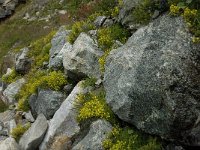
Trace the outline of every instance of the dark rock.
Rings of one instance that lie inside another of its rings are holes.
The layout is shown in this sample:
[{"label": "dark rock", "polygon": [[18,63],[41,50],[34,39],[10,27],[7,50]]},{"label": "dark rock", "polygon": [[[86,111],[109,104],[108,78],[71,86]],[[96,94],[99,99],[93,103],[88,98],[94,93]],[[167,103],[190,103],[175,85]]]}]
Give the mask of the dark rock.
[{"label": "dark rock", "polygon": [[64,86],[64,91],[68,96],[70,94],[74,87],[72,84],[66,84],[68,85]]},{"label": "dark rock", "polygon": [[32,113],[35,119],[40,113],[43,113],[47,119],[51,119],[56,111],[57,111],[65,98],[65,95],[58,91],[54,91],[46,89],[39,89],[38,94],[39,95],[33,95],[29,98],[29,102],[31,109]]},{"label": "dark rock", "polygon": [[[193,134],[192,131],[195,128],[200,126],[199,122],[200,106],[200,59],[200,55],[199,51],[200,45],[192,43],[192,35],[188,33],[188,29],[180,16],[175,18],[165,15],[154,21],[147,26],[142,28],[135,32],[125,45],[115,50],[111,51],[106,63],[104,80],[104,84],[106,91],[106,98],[107,102],[112,108],[112,109],[121,119],[134,125],[139,129],[151,134],[155,134],[167,139],[174,140],[192,145],[195,144],[199,145],[199,134]],[[191,134],[193,135],[193,139],[190,143],[187,139]]]}]

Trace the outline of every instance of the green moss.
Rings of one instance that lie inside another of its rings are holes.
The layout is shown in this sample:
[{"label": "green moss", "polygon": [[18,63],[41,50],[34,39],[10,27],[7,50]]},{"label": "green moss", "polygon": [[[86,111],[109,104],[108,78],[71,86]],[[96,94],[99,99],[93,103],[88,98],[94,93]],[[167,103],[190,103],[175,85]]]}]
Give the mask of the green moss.
[{"label": "green moss", "polygon": [[52,89],[52,90],[56,90],[57,91],[62,89],[65,84],[66,86],[67,82],[66,78],[64,74],[65,73],[63,73],[60,71],[52,71],[54,72],[50,72],[49,75],[48,75],[44,77],[44,81],[42,82],[46,82],[46,86]]},{"label": "green moss", "polygon": [[8,107],[0,98],[0,113],[5,111],[9,108]]},{"label": "green moss", "polygon": [[125,128],[120,128],[116,126],[112,130],[109,134],[107,138],[103,143],[104,149],[107,150],[161,150],[161,145],[157,142],[155,138],[150,137],[146,136],[127,127]]},{"label": "green moss", "polygon": [[99,61],[100,69],[103,73],[105,69],[104,65],[105,66],[106,59],[112,49],[117,48],[113,46],[116,40],[121,41],[119,42],[125,43],[130,35],[131,35],[129,31],[124,28],[119,24],[112,25],[114,26],[99,29],[97,35],[98,33],[98,43],[100,48],[105,52],[103,56],[99,58]]},{"label": "green moss", "polygon": [[106,103],[105,98],[105,94],[100,92],[101,93],[93,93],[81,94],[78,96],[76,101],[74,105],[78,112],[77,120],[80,122],[86,121],[88,119],[99,119],[97,118],[105,119],[111,122],[114,122],[115,120],[115,119],[114,115],[111,110]]},{"label": "green moss", "polygon": [[88,31],[93,29],[95,28],[93,24],[89,21],[77,21],[79,22],[75,22],[72,27],[72,31],[70,32],[70,36],[69,34],[67,41],[68,40],[72,45],[74,42],[77,38],[81,32],[88,32]]},{"label": "green moss", "polygon": [[82,88],[83,86],[84,88],[90,86],[94,87],[97,80],[97,79],[93,77],[88,77],[90,78],[86,78],[82,84]]},{"label": "green moss", "polygon": [[31,124],[29,123],[28,123],[24,125],[18,124],[13,130],[12,128],[11,135],[16,141],[19,141],[22,135],[30,128]]},{"label": "green moss", "polygon": [[156,9],[159,10],[160,5],[158,0],[158,2],[150,0],[143,0],[141,1],[140,1],[139,5],[133,10],[132,15],[135,21],[135,23],[142,24],[148,24],[150,21],[153,14]]},{"label": "green moss", "polygon": [[200,10],[196,1],[192,1],[184,2],[179,0],[179,1],[168,2],[171,4],[170,9],[170,14],[173,16],[179,16],[181,15],[184,19],[190,31],[194,36],[192,40],[195,43],[199,43],[200,41]]},{"label": "green moss", "polygon": [[21,77],[17,72],[13,69],[10,74],[6,75],[3,75],[2,77],[2,81],[9,84],[13,82],[14,82]]}]

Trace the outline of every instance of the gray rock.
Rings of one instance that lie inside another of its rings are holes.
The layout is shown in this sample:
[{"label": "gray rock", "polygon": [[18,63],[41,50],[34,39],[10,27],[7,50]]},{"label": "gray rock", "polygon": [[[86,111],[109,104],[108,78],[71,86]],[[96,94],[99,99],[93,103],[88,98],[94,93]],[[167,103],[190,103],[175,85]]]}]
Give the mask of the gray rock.
[{"label": "gray rock", "polygon": [[25,113],[23,114],[26,120],[28,120],[30,122],[34,122],[35,120],[32,115],[31,111],[27,112],[23,112]]},{"label": "gray rock", "polygon": [[97,39],[97,30],[92,30],[88,31],[88,33],[93,39]]},{"label": "gray rock", "polygon": [[19,146],[16,142],[15,139],[11,138],[8,138],[3,141],[0,141],[0,149],[3,150],[21,150]]},{"label": "gray rock", "polygon": [[65,28],[66,27],[62,26],[53,38],[51,42],[52,46],[50,50],[50,57],[49,64],[49,68],[51,68],[55,70],[57,70],[62,67],[63,67],[62,61],[63,59],[63,53],[65,53],[68,48],[71,48],[71,44],[67,43],[69,42],[66,43],[67,36],[69,35],[70,31],[65,29]]},{"label": "gray rock", "polygon": [[6,11],[2,8],[0,8],[0,19],[7,17],[6,16]]},{"label": "gray rock", "polygon": [[13,119],[14,119],[15,113],[14,111],[8,110],[2,113],[0,113],[0,121],[4,123],[9,121]]},{"label": "gray rock", "polygon": [[20,147],[21,145],[22,150],[33,150],[39,147],[39,146],[43,139],[48,127],[48,124],[46,119],[44,115],[42,114],[38,115],[38,116],[36,120],[31,126],[24,134],[21,138],[19,142]]},{"label": "gray rock", "polygon": [[6,89],[4,90],[3,94],[5,98],[6,99],[3,99],[4,102],[9,105],[12,104],[14,104],[16,102],[15,97],[21,88],[24,84],[25,83],[25,79],[24,78],[20,78],[22,79],[19,79],[16,81],[8,85]]},{"label": "gray rock", "polygon": [[105,16],[98,16],[94,22],[94,25],[97,27],[101,27],[105,21],[107,17]]},{"label": "gray rock", "polygon": [[5,1],[6,0],[0,0],[0,4],[3,4]]},{"label": "gray rock", "polygon": [[0,19],[3,19],[13,14],[14,11],[17,5],[19,5],[19,3],[24,2],[27,0],[22,0],[24,1],[20,0],[0,0]]},{"label": "gray rock", "polygon": [[[192,35],[188,33],[187,27],[181,17],[174,18],[167,15],[165,15],[135,32],[125,45],[111,52],[107,59],[105,70],[104,83],[106,91],[106,98],[107,102],[112,108],[112,109],[121,119],[134,125],[139,129],[151,134],[155,134],[167,139],[177,140],[182,142],[183,137],[186,138],[189,134],[194,126],[199,126],[199,117],[200,111],[199,107],[200,87],[200,77],[199,70],[200,66],[199,59],[199,45],[192,42]],[[200,141],[199,137],[192,137],[196,140],[184,142],[192,146],[194,141]]]},{"label": "gray rock", "polygon": [[35,118],[41,113],[43,113],[47,119],[51,119],[56,111],[57,111],[60,106],[64,100],[65,99],[65,95],[62,92],[49,90],[50,89],[39,89],[38,91],[38,95],[32,95],[29,99],[29,104],[31,108],[31,112],[32,112],[34,118]]},{"label": "gray rock", "polygon": [[4,123],[0,121],[0,131],[2,131],[4,127]]},{"label": "gray rock", "polygon": [[42,143],[40,146],[40,150],[46,150],[48,149],[48,145],[52,144],[52,140],[57,136],[62,135],[66,135],[69,139],[80,131],[80,128],[77,121],[76,120],[77,112],[75,108],[74,110],[74,103],[76,99],[79,94],[87,92],[87,90],[82,88],[81,86],[82,82],[79,82],[76,87],[75,87],[71,93],[67,98],[62,104],[61,106],[56,112],[53,117],[50,121],[48,130]]},{"label": "gray rock", "polygon": [[9,121],[8,124],[8,129],[9,135],[13,129],[17,126],[16,123],[15,119],[13,119]]},{"label": "gray rock", "polygon": [[85,33],[81,33],[75,42],[72,49],[68,51],[64,54],[63,63],[65,70],[67,70],[68,74],[69,77],[73,79],[80,78],[86,76],[90,76],[94,77],[99,78],[101,75],[99,67],[98,59],[103,55],[103,53],[98,47],[97,43],[89,36]]},{"label": "gray rock", "polygon": [[123,6],[119,13],[118,19],[122,24],[123,25],[129,27],[131,29],[136,26],[137,26],[139,25],[135,25],[135,21],[133,20],[135,20],[132,15],[132,12],[137,5],[138,7],[138,5],[140,1],[141,0],[123,0]]},{"label": "gray rock", "polygon": [[114,23],[115,22],[111,19],[106,19],[104,23],[103,24],[104,27],[108,27],[113,25]]},{"label": "gray rock", "polygon": [[106,139],[108,133],[111,132],[112,128],[111,124],[108,122],[104,120],[98,120],[94,122],[93,122],[90,128],[89,133],[85,136],[83,140],[79,142],[76,146],[71,149],[74,150],[78,150],[82,149],[83,150],[103,150],[102,142]]},{"label": "gray rock", "polygon": [[29,49],[27,48],[23,48],[22,50],[21,48],[21,53],[17,55],[16,59],[15,68],[16,72],[20,73],[21,74],[26,74],[29,70],[31,67],[31,61],[28,57],[28,55]]}]

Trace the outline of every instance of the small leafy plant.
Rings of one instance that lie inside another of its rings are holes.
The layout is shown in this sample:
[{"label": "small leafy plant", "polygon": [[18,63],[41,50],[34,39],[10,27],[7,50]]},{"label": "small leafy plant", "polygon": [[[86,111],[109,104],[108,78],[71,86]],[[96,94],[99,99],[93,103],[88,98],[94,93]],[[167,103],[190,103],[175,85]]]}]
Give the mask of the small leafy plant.
[{"label": "small leafy plant", "polygon": [[16,80],[20,78],[20,75],[14,70],[16,69],[13,69],[10,74],[6,75],[3,75],[2,77],[2,81],[9,84],[16,81]]},{"label": "small leafy plant", "polygon": [[93,24],[89,21],[77,21],[79,22],[75,22],[72,27],[72,31],[71,31],[70,35],[69,35],[67,40],[72,44],[74,43],[74,42],[77,38],[81,32],[88,32],[88,31],[93,29],[95,28]]},{"label": "small leafy plant", "polygon": [[11,132],[11,136],[17,141],[19,141],[22,135],[30,128],[31,124],[29,123],[28,123],[24,125],[18,124]]},{"label": "small leafy plant", "polygon": [[199,43],[200,41],[200,11],[199,6],[200,4],[195,0],[187,0],[185,1],[178,0],[174,1],[169,1],[169,4],[171,4],[170,9],[170,14],[173,16],[179,16],[181,15],[184,19],[191,33],[194,35],[192,41],[195,43]]},{"label": "small leafy plant", "polygon": [[97,94],[99,95],[92,93],[89,93],[85,94],[80,94],[77,98],[76,103],[74,105],[78,112],[77,120],[80,122],[84,121],[88,119],[99,119],[97,118],[105,119],[112,122],[114,121],[114,116],[111,110],[108,106],[105,101],[104,95],[103,93]]},{"label": "small leafy plant", "polygon": [[106,140],[104,140],[103,145],[104,149],[107,150],[161,150],[161,146],[159,142],[157,142],[155,138],[149,137],[142,135],[139,133],[128,127],[122,128],[115,126],[109,134]]}]

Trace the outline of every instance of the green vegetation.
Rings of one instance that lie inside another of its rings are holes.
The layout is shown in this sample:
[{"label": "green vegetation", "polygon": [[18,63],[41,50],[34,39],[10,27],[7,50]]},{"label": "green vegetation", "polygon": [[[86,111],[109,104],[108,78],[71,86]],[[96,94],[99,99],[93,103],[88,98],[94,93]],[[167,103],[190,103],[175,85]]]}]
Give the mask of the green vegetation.
[{"label": "green vegetation", "polygon": [[37,92],[38,87],[47,88],[49,88],[53,90],[61,90],[63,87],[67,82],[65,75],[60,71],[55,71],[48,73],[44,71],[37,71],[33,70],[33,71],[29,73],[26,77],[27,78],[27,82],[23,85],[20,91],[17,96],[18,102],[18,108],[19,110],[28,111],[29,109],[28,98],[33,94]]},{"label": "green vegetation", "polygon": [[105,53],[104,54],[99,60],[100,68],[103,73],[105,69],[105,67],[104,69],[106,59],[112,49],[117,47],[114,47],[116,39],[117,40],[121,42],[121,43],[125,43],[129,36],[130,36],[130,32],[122,27],[120,24],[115,24],[109,27],[99,29],[97,35],[98,33],[98,41],[99,47],[103,49]]},{"label": "green vegetation", "polygon": [[8,107],[0,98],[0,113],[5,111],[9,108]]},{"label": "green vegetation", "polygon": [[88,77],[90,78],[86,78],[82,84],[82,85],[84,88],[90,86],[94,87],[97,80],[97,79],[93,77]]},{"label": "green vegetation", "polygon": [[150,137],[142,135],[139,133],[127,127],[128,128],[124,128],[114,127],[108,137],[103,143],[105,150],[161,150],[161,145],[157,142],[155,138]]},{"label": "green vegetation", "polygon": [[77,120],[80,122],[84,121],[88,119],[99,119],[97,118],[105,119],[111,122],[114,122],[115,120],[114,116],[111,110],[106,103],[105,98],[105,93],[102,91],[98,92],[100,93],[94,93],[80,94],[77,98],[76,103],[74,104],[78,112]]},{"label": "green vegetation", "polygon": [[67,82],[66,78],[64,74],[65,73],[63,73],[60,71],[52,71],[54,72],[50,72],[49,75],[45,76],[43,82],[45,83],[46,81],[46,86],[52,89],[52,90],[56,90],[57,91],[62,89],[65,84],[66,86]]},{"label": "green vegetation", "polygon": [[88,32],[88,31],[93,29],[95,28],[93,24],[89,21],[78,21],[80,22],[75,22],[72,27],[72,31],[71,31],[70,35],[69,35],[67,40],[72,44],[74,43],[74,42],[77,38],[81,32]]},{"label": "green vegetation", "polygon": [[166,6],[160,6],[160,2],[159,1],[145,0],[141,0],[138,6],[133,10],[132,15],[135,21],[135,23],[142,24],[148,24],[150,21],[153,14],[155,10],[160,10],[165,8],[161,8]]},{"label": "green vegetation", "polygon": [[34,59],[34,62],[32,68],[36,68],[35,69],[42,67],[43,63],[43,62],[48,61],[49,61],[49,51],[51,47],[51,40],[55,34],[57,32],[53,31],[51,32],[47,35],[45,37],[39,38],[41,39],[34,41],[36,42],[31,43],[31,47],[30,48],[31,50],[29,52],[29,57]]},{"label": "green vegetation", "polygon": [[9,84],[16,81],[16,80],[20,78],[20,75],[14,70],[16,69],[13,69],[10,74],[6,75],[6,74],[2,76],[2,81]]},{"label": "green vegetation", "polygon": [[30,128],[31,124],[29,123],[28,123],[24,125],[18,124],[13,130],[12,128],[11,135],[16,141],[19,141],[22,135]]},{"label": "green vegetation", "polygon": [[43,22],[37,22],[29,23],[22,20],[7,20],[5,23],[1,24],[0,25],[0,64],[2,61],[3,56],[5,56],[9,50],[15,49],[19,49],[23,47],[28,46],[30,43],[30,41],[33,41],[45,35],[50,32],[51,29],[43,29],[43,25],[44,26],[47,24]]},{"label": "green vegetation", "polygon": [[199,2],[196,1],[198,0],[189,0],[185,1],[179,0],[171,0],[170,2],[169,0],[170,8],[170,14],[173,16],[179,16],[179,15],[183,16],[184,19],[191,33],[194,35],[193,40],[194,43],[199,43],[200,41],[200,11],[199,6],[200,6]]}]

